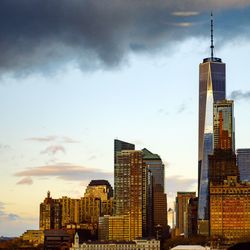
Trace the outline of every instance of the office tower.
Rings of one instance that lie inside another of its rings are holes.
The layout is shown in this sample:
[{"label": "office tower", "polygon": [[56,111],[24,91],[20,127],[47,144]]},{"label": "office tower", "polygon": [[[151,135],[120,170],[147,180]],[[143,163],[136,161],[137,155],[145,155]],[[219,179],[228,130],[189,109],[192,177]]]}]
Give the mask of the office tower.
[{"label": "office tower", "polygon": [[115,213],[117,215],[121,215],[130,214],[130,225],[131,235],[132,239],[142,237],[142,214],[143,206],[147,205],[142,203],[145,200],[143,196],[143,192],[145,184],[146,176],[147,176],[146,169],[143,162],[143,155],[142,151],[136,150],[123,150],[116,153],[115,174],[115,200],[116,204]]},{"label": "office tower", "polygon": [[113,198],[113,189],[109,182],[106,180],[91,180],[85,191],[84,197],[93,197],[101,199],[103,201],[110,199],[112,196]]},{"label": "office tower", "polygon": [[87,187],[85,192],[84,197],[92,197],[97,198],[101,200],[101,216],[106,215],[113,215],[113,207],[114,203],[113,198],[113,189],[109,182],[106,180],[92,180]]},{"label": "office tower", "polygon": [[213,115],[214,119],[213,123],[214,131],[214,149],[212,154],[208,156],[209,160],[209,181],[215,185],[223,183],[227,178],[227,176],[237,176],[239,181],[239,173],[238,168],[236,164],[235,145],[235,141],[234,137],[235,133],[234,128],[233,101],[224,100],[214,103]]},{"label": "office tower", "polygon": [[50,197],[50,193],[48,190],[47,196],[44,200],[44,202],[40,204],[40,213],[39,224],[40,230],[60,229],[62,224],[62,216],[61,218],[62,207],[58,200],[52,199],[51,195]]},{"label": "office tower", "polygon": [[[152,186],[153,193],[151,199],[149,199],[149,204],[151,204],[153,212],[153,219],[152,217],[153,223],[154,233],[155,235],[155,229],[160,225],[162,228],[163,235],[161,236],[165,237],[167,233],[168,229],[167,220],[167,197],[165,193],[164,194],[165,180],[165,168],[163,163],[159,155],[155,154],[144,148],[143,150],[142,148],[143,156],[143,160],[147,168],[150,172],[152,176],[153,185]],[[149,205],[148,208],[150,208]]]},{"label": "office tower", "polygon": [[198,209],[198,197],[194,197],[196,198],[190,198],[188,205],[188,237],[191,237],[197,235],[197,227]]},{"label": "office tower", "polygon": [[183,235],[184,233],[185,237],[187,235],[188,225],[188,208],[189,200],[196,197],[196,193],[194,192],[177,192],[176,203],[176,227],[177,235]]},{"label": "office tower", "polygon": [[135,145],[130,143],[126,142],[116,139],[114,141],[114,165],[116,162],[116,153],[121,151],[124,150],[133,150],[135,149]]},{"label": "office tower", "polygon": [[199,66],[199,129],[198,152],[198,191],[199,195],[198,208],[198,219],[202,221],[202,222],[207,221],[208,226],[208,173],[209,172],[208,155],[213,153],[213,104],[220,100],[224,100],[226,91],[225,74],[225,65],[220,58],[214,57],[213,30],[213,20],[211,15],[211,57],[205,58]]},{"label": "office tower", "polygon": [[219,241],[222,244],[232,244],[249,239],[250,231],[250,185],[245,183],[245,184],[238,183],[237,176],[227,176],[227,179],[222,183],[214,185],[210,182],[210,236],[212,242],[216,247]]},{"label": "office tower", "polygon": [[246,182],[250,182],[250,149],[248,148],[244,148],[240,149],[237,149],[237,163],[239,170],[240,176],[240,180]]},{"label": "office tower", "polygon": [[214,103],[213,112],[213,116],[214,140],[214,150],[219,150],[217,149],[226,150],[230,150],[235,151],[235,141],[234,110],[234,104],[232,100],[221,100],[223,101],[218,101]]}]

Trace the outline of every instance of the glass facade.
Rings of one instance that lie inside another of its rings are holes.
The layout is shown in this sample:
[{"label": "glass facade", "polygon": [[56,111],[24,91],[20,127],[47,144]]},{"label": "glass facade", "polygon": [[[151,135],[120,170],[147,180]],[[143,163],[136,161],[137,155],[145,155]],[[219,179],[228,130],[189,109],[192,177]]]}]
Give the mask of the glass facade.
[{"label": "glass facade", "polygon": [[[152,176],[152,198],[148,200],[148,214],[149,212],[147,224],[149,224],[152,219],[153,223],[153,227],[156,228],[159,224],[162,228],[163,234],[163,238],[166,234],[167,230],[167,197],[165,193],[164,194],[165,176],[165,167],[159,155],[155,154],[154,154],[145,148],[143,150],[142,148],[143,156],[143,160],[145,164],[150,172]],[[151,212],[153,218],[150,218],[150,209],[152,206],[152,214]]]},{"label": "glass facade", "polygon": [[199,194],[198,211],[198,220],[208,220],[209,215],[208,210],[208,171],[209,173],[208,155],[213,153],[213,104],[218,101],[225,99],[226,86],[225,81],[225,64],[218,58],[205,58],[199,68],[199,130],[198,153],[198,162],[199,160],[198,169],[198,190]]},{"label": "glass facade", "polygon": [[250,182],[250,148],[246,148],[242,149],[237,149],[237,163],[239,168],[240,176],[240,180],[242,181],[246,181]]},{"label": "glass facade", "polygon": [[235,151],[235,135],[234,122],[233,101],[229,100],[222,100],[224,101],[219,101],[214,104],[214,149],[230,150]]}]

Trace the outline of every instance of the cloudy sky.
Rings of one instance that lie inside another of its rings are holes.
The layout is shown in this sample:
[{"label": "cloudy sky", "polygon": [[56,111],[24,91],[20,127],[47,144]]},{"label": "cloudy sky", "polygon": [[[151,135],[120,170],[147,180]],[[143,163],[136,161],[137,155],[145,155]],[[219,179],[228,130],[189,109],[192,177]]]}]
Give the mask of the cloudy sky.
[{"label": "cloudy sky", "polygon": [[0,5],[0,112],[2,116],[0,126],[0,162],[1,166],[0,213],[0,235],[11,236],[19,235],[28,229],[38,229],[39,206],[49,189],[53,198],[64,196],[77,198],[83,196],[85,187],[91,179],[103,178],[108,180],[113,184],[113,140],[117,138],[136,144],[137,150],[145,147],[161,156],[166,166],[166,189],[171,207],[176,191],[196,191],[197,180],[198,102],[198,67],[203,58],[209,56],[210,10],[214,12],[215,32],[215,56],[221,57],[227,66],[227,97],[235,99],[236,137],[236,148],[250,147],[249,114],[250,94],[249,80],[250,30],[250,0],[198,0],[101,0],[33,0],[1,0]]}]

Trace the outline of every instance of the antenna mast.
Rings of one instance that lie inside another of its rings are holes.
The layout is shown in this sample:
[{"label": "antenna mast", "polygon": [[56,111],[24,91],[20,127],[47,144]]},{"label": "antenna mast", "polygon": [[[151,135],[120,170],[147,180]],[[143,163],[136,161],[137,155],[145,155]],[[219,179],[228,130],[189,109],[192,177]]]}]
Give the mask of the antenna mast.
[{"label": "antenna mast", "polygon": [[214,57],[214,46],[213,41],[214,43],[213,38],[213,14],[211,11],[211,46],[210,44],[211,52],[211,57],[212,61]]}]

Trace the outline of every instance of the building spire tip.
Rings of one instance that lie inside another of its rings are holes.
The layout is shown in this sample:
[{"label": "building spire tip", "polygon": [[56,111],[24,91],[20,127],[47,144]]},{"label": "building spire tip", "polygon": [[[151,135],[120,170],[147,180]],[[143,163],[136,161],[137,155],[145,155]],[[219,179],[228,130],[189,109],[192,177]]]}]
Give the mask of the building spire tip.
[{"label": "building spire tip", "polygon": [[211,51],[211,59],[215,58],[214,57],[214,51],[213,36],[213,13],[211,10],[211,43],[210,47]]}]

